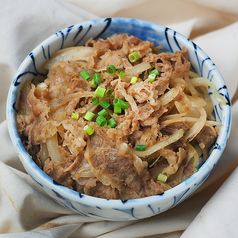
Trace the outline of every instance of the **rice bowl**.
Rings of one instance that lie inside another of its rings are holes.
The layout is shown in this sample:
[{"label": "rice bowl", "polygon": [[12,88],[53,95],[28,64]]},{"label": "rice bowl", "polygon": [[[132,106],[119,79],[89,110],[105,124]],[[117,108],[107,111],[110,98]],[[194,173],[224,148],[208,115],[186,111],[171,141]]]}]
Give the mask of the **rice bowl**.
[{"label": "rice bowl", "polygon": [[[78,213],[107,220],[128,220],[146,218],[163,212],[173,207],[181,202],[196,190],[208,176],[220,157],[225,147],[229,133],[230,125],[230,105],[228,93],[222,77],[212,61],[202,50],[191,41],[174,31],[165,27],[152,23],[134,19],[118,18],[107,19],[109,18],[87,22],[72,26],[57,33],[47,39],[34,49],[25,60],[20,67],[14,79],[9,92],[7,108],[7,115],[9,131],[13,143],[26,170],[39,185],[56,201]],[[138,199],[121,199],[117,200],[97,198],[74,191],[60,185],[42,171],[31,158],[24,148],[19,136],[16,125],[16,112],[18,105],[19,90],[26,79],[39,80],[45,79],[46,71],[42,66],[56,51],[67,47],[83,45],[92,37],[96,39],[109,37],[116,33],[134,35],[141,39],[155,42],[155,46],[162,45],[163,49],[170,52],[181,51],[184,46],[188,49],[189,59],[193,68],[199,75],[207,78],[215,84],[220,94],[226,100],[226,105],[221,104],[215,100],[210,89],[211,98],[214,104],[215,120],[223,125],[220,131],[211,153],[205,163],[201,164],[197,172],[180,184],[160,194]]]}]

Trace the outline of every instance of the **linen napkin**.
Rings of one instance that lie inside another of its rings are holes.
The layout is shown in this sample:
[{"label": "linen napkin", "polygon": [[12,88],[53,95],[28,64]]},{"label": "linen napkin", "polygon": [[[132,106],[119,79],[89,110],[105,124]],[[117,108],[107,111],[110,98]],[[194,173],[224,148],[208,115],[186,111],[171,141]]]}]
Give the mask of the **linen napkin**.
[{"label": "linen napkin", "polygon": [[[0,78],[1,82],[0,95],[0,222],[0,237],[20,238],[24,237],[51,237],[55,238],[72,237],[97,237],[101,238],[116,237],[156,237],[160,238],[195,237],[236,237],[238,230],[236,223],[238,216],[237,192],[238,188],[238,148],[237,144],[238,130],[236,126],[238,122],[238,97],[237,86],[238,82],[236,70],[238,63],[238,10],[236,1],[216,0],[207,1],[187,0],[125,0],[104,0],[100,1],[92,0],[83,1],[77,0],[0,0],[0,28],[1,32],[0,45]],[[63,207],[55,202],[44,193],[26,173],[14,150],[8,134],[5,118],[5,108],[7,92],[12,79],[21,62],[32,49],[47,37],[61,29],[80,22],[100,17],[128,17],[144,19],[168,26],[195,41],[212,59],[220,70],[227,84],[233,104],[232,116],[233,123],[227,147],[216,167],[207,180],[194,195],[173,209],[154,217],[137,221],[119,222],[101,221],[91,218],[85,218]]]}]

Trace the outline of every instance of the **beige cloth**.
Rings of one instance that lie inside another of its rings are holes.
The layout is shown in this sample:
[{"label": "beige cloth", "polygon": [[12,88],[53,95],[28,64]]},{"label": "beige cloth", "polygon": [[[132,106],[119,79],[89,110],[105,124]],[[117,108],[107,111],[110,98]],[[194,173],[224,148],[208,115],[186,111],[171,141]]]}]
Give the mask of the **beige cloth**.
[{"label": "beige cloth", "polygon": [[[0,7],[0,78],[1,82],[0,95],[0,195],[0,237],[20,238],[24,237],[51,237],[55,238],[72,237],[95,237],[106,238],[133,237],[184,238],[197,237],[210,238],[237,237],[238,231],[237,221],[238,217],[238,167],[238,145],[237,141],[238,133],[237,125],[238,121],[238,94],[237,89],[238,81],[237,77],[238,55],[238,2],[234,0],[166,0],[86,0],[0,0]],[[226,150],[209,178],[194,195],[178,206],[164,213],[151,218],[137,221],[121,222],[98,221],[78,215],[56,203],[43,193],[25,172],[15,152],[8,135],[5,117],[5,107],[8,88],[15,73],[21,62],[31,50],[45,38],[61,29],[73,24],[99,17],[125,17],[138,18],[169,26],[193,40],[209,55],[221,71],[228,86],[233,105],[232,111],[233,123],[230,138]]]}]

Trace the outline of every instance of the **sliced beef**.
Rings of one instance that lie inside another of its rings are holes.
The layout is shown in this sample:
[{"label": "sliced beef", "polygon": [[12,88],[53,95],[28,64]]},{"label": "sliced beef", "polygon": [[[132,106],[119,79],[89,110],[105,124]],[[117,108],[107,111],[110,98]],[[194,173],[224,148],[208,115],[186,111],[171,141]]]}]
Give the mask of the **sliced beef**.
[{"label": "sliced beef", "polygon": [[217,137],[217,133],[213,126],[207,125],[205,125],[201,131],[198,134],[195,138],[195,139],[198,143],[203,152],[203,159],[205,160],[207,159],[209,155],[209,151],[211,147],[215,142]]},{"label": "sliced beef", "polygon": [[92,196],[97,197],[108,199],[119,199],[120,197],[119,191],[115,188],[113,188],[110,186],[103,185],[102,183],[98,181],[96,184],[96,186],[87,188],[87,186],[84,190],[85,194]]},{"label": "sliced beef", "polygon": [[[111,199],[133,199],[158,194],[178,184],[181,179],[181,173],[190,176],[193,172],[192,163],[185,159],[187,155],[186,142],[184,137],[162,149],[154,150],[146,157],[135,151],[135,145],[144,145],[149,148],[167,139],[179,129],[183,129],[184,133],[192,127],[182,117],[182,113],[191,112],[192,105],[187,94],[187,84],[183,77],[189,73],[190,67],[187,51],[184,47],[182,51],[171,53],[157,53],[160,46],[155,47],[153,42],[144,41],[136,37],[125,34],[116,34],[106,39],[90,40],[85,45],[92,48],[92,55],[86,59],[79,61],[74,60],[58,62],[52,65],[45,80],[42,84],[30,86],[29,81],[23,89],[21,107],[17,117],[18,131],[23,139],[23,143],[36,162],[57,182],[75,190],[93,196]],[[88,80],[83,79],[80,73],[85,69],[92,76],[96,73],[100,73],[102,81],[99,86],[113,91],[112,98],[99,98],[99,102],[106,99],[111,105],[108,109],[107,119],[114,118],[117,124],[116,128],[101,127],[94,121],[98,113],[102,108],[100,104],[94,105],[91,100],[95,95],[95,88],[91,81],[93,77]],[[204,158],[208,158],[209,150],[216,140],[217,134],[214,128],[206,125],[196,137],[195,139],[203,151]],[[117,98],[129,102],[129,107],[118,114],[113,113],[113,98]],[[168,120],[161,118],[165,113],[170,114],[181,114],[180,119]],[[163,171],[168,177],[168,184],[157,180],[158,173]],[[152,83],[148,79],[150,71],[156,69],[160,72]],[[139,59],[135,62],[129,62],[128,55],[133,52],[139,53]],[[87,111],[91,111],[96,114],[92,122],[83,118]],[[106,69],[108,65],[114,65],[117,70],[113,75],[109,74]],[[94,129],[93,135],[88,135],[83,129],[86,124]],[[130,84],[130,74],[139,78],[135,84]],[[122,68],[126,74],[125,78],[119,75],[118,68]],[[79,119],[71,118],[72,113],[78,113]],[[168,93],[175,92],[172,96]]]},{"label": "sliced beef", "polygon": [[70,164],[67,162],[54,162],[49,159],[45,162],[43,169],[46,174],[47,174],[58,183],[72,189],[73,187],[73,181],[70,173],[66,171],[68,167]]},{"label": "sliced beef", "polygon": [[85,159],[89,162],[93,172],[101,183],[108,186],[110,184],[112,188],[116,188],[122,193],[125,186],[130,188],[140,197],[144,197],[151,193],[148,189],[147,185],[154,186],[154,190],[155,194],[161,193],[162,191],[160,186],[152,181],[149,176],[145,169],[145,166],[140,159],[135,157],[131,152],[129,147],[126,144],[126,149],[122,150],[117,146],[123,143],[116,141],[111,141],[107,139],[104,130],[98,130],[94,135],[90,137],[85,155]]}]

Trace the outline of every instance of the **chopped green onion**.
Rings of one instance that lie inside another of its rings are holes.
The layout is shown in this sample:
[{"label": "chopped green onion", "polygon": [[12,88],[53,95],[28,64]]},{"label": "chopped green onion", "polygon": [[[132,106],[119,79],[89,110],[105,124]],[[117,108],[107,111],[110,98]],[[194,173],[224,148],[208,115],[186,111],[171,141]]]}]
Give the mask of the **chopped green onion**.
[{"label": "chopped green onion", "polygon": [[108,109],[109,108],[111,104],[106,100],[104,100],[100,103],[100,107],[101,105],[104,109]]},{"label": "chopped green onion", "polygon": [[94,133],[94,129],[87,125],[85,126],[83,127],[85,128],[83,128],[85,132],[89,135],[92,135]]},{"label": "chopped green onion", "polygon": [[93,105],[97,105],[99,102],[98,98],[97,97],[93,97],[92,100]]},{"label": "chopped green onion", "polygon": [[146,145],[136,145],[135,150],[138,151],[145,151],[146,147]]},{"label": "chopped green onion", "polygon": [[121,111],[121,107],[117,106],[114,106],[114,113],[116,114],[120,114],[122,110]]},{"label": "chopped green onion", "polygon": [[99,114],[97,115],[105,117],[107,114],[108,116],[108,111],[107,113],[106,109],[103,109],[97,113]]},{"label": "chopped green onion", "polygon": [[115,106],[119,107],[123,109],[127,109],[129,107],[129,103],[117,98],[116,97],[113,101],[114,106]]},{"label": "chopped green onion", "polygon": [[109,98],[113,95],[113,93],[112,89],[107,89],[105,93],[105,95],[108,99]]},{"label": "chopped green onion", "polygon": [[106,126],[107,125],[107,121],[106,118],[105,118],[102,116],[98,116],[96,119],[96,123],[101,127]]},{"label": "chopped green onion", "polygon": [[79,119],[79,114],[77,113],[72,113],[71,116],[71,118],[76,119],[76,120]]},{"label": "chopped green onion", "polygon": [[121,68],[119,68],[118,71],[119,72],[123,71],[123,69]]},{"label": "chopped green onion", "polygon": [[115,118],[112,117],[109,121],[110,128],[115,128],[117,125]]},{"label": "chopped green onion", "polygon": [[106,69],[108,73],[108,74],[113,75],[114,75],[116,71],[116,67],[112,65],[109,65]]},{"label": "chopped green onion", "polygon": [[128,55],[128,57],[129,61],[133,63],[134,62],[138,60],[139,58],[139,54],[136,52],[134,52]]},{"label": "chopped green onion", "polygon": [[84,117],[86,120],[91,121],[92,121],[93,117],[94,119],[95,114],[89,111],[88,110]]},{"label": "chopped green onion", "polygon": [[157,178],[157,180],[164,182],[166,182],[167,178],[167,176],[161,173],[160,172]]},{"label": "chopped green onion", "polygon": [[91,75],[89,74],[87,70],[85,70],[81,72],[80,75],[81,75],[83,79],[88,80],[91,78]]},{"label": "chopped green onion", "polygon": [[119,73],[119,77],[123,78],[123,77],[125,74],[126,73],[122,71]]},{"label": "chopped green onion", "polygon": [[96,88],[98,86],[92,82],[91,87],[92,88]]},{"label": "chopped green onion", "polygon": [[136,83],[138,78],[136,77],[132,77],[130,83],[131,84],[135,84]]},{"label": "chopped green onion", "polygon": [[106,89],[99,86],[98,86],[96,90],[95,91],[95,95],[101,98],[103,98],[104,94],[106,90]]},{"label": "chopped green onion", "polygon": [[150,74],[148,77],[148,81],[151,82],[155,81],[156,75],[154,74]]},{"label": "chopped green onion", "polygon": [[149,74],[155,74],[157,77],[159,74],[159,73],[158,69],[154,68],[156,69],[149,71]]},{"label": "chopped green onion", "polygon": [[95,73],[93,76],[93,84],[98,85],[100,82],[101,84],[101,77],[100,73]]}]

